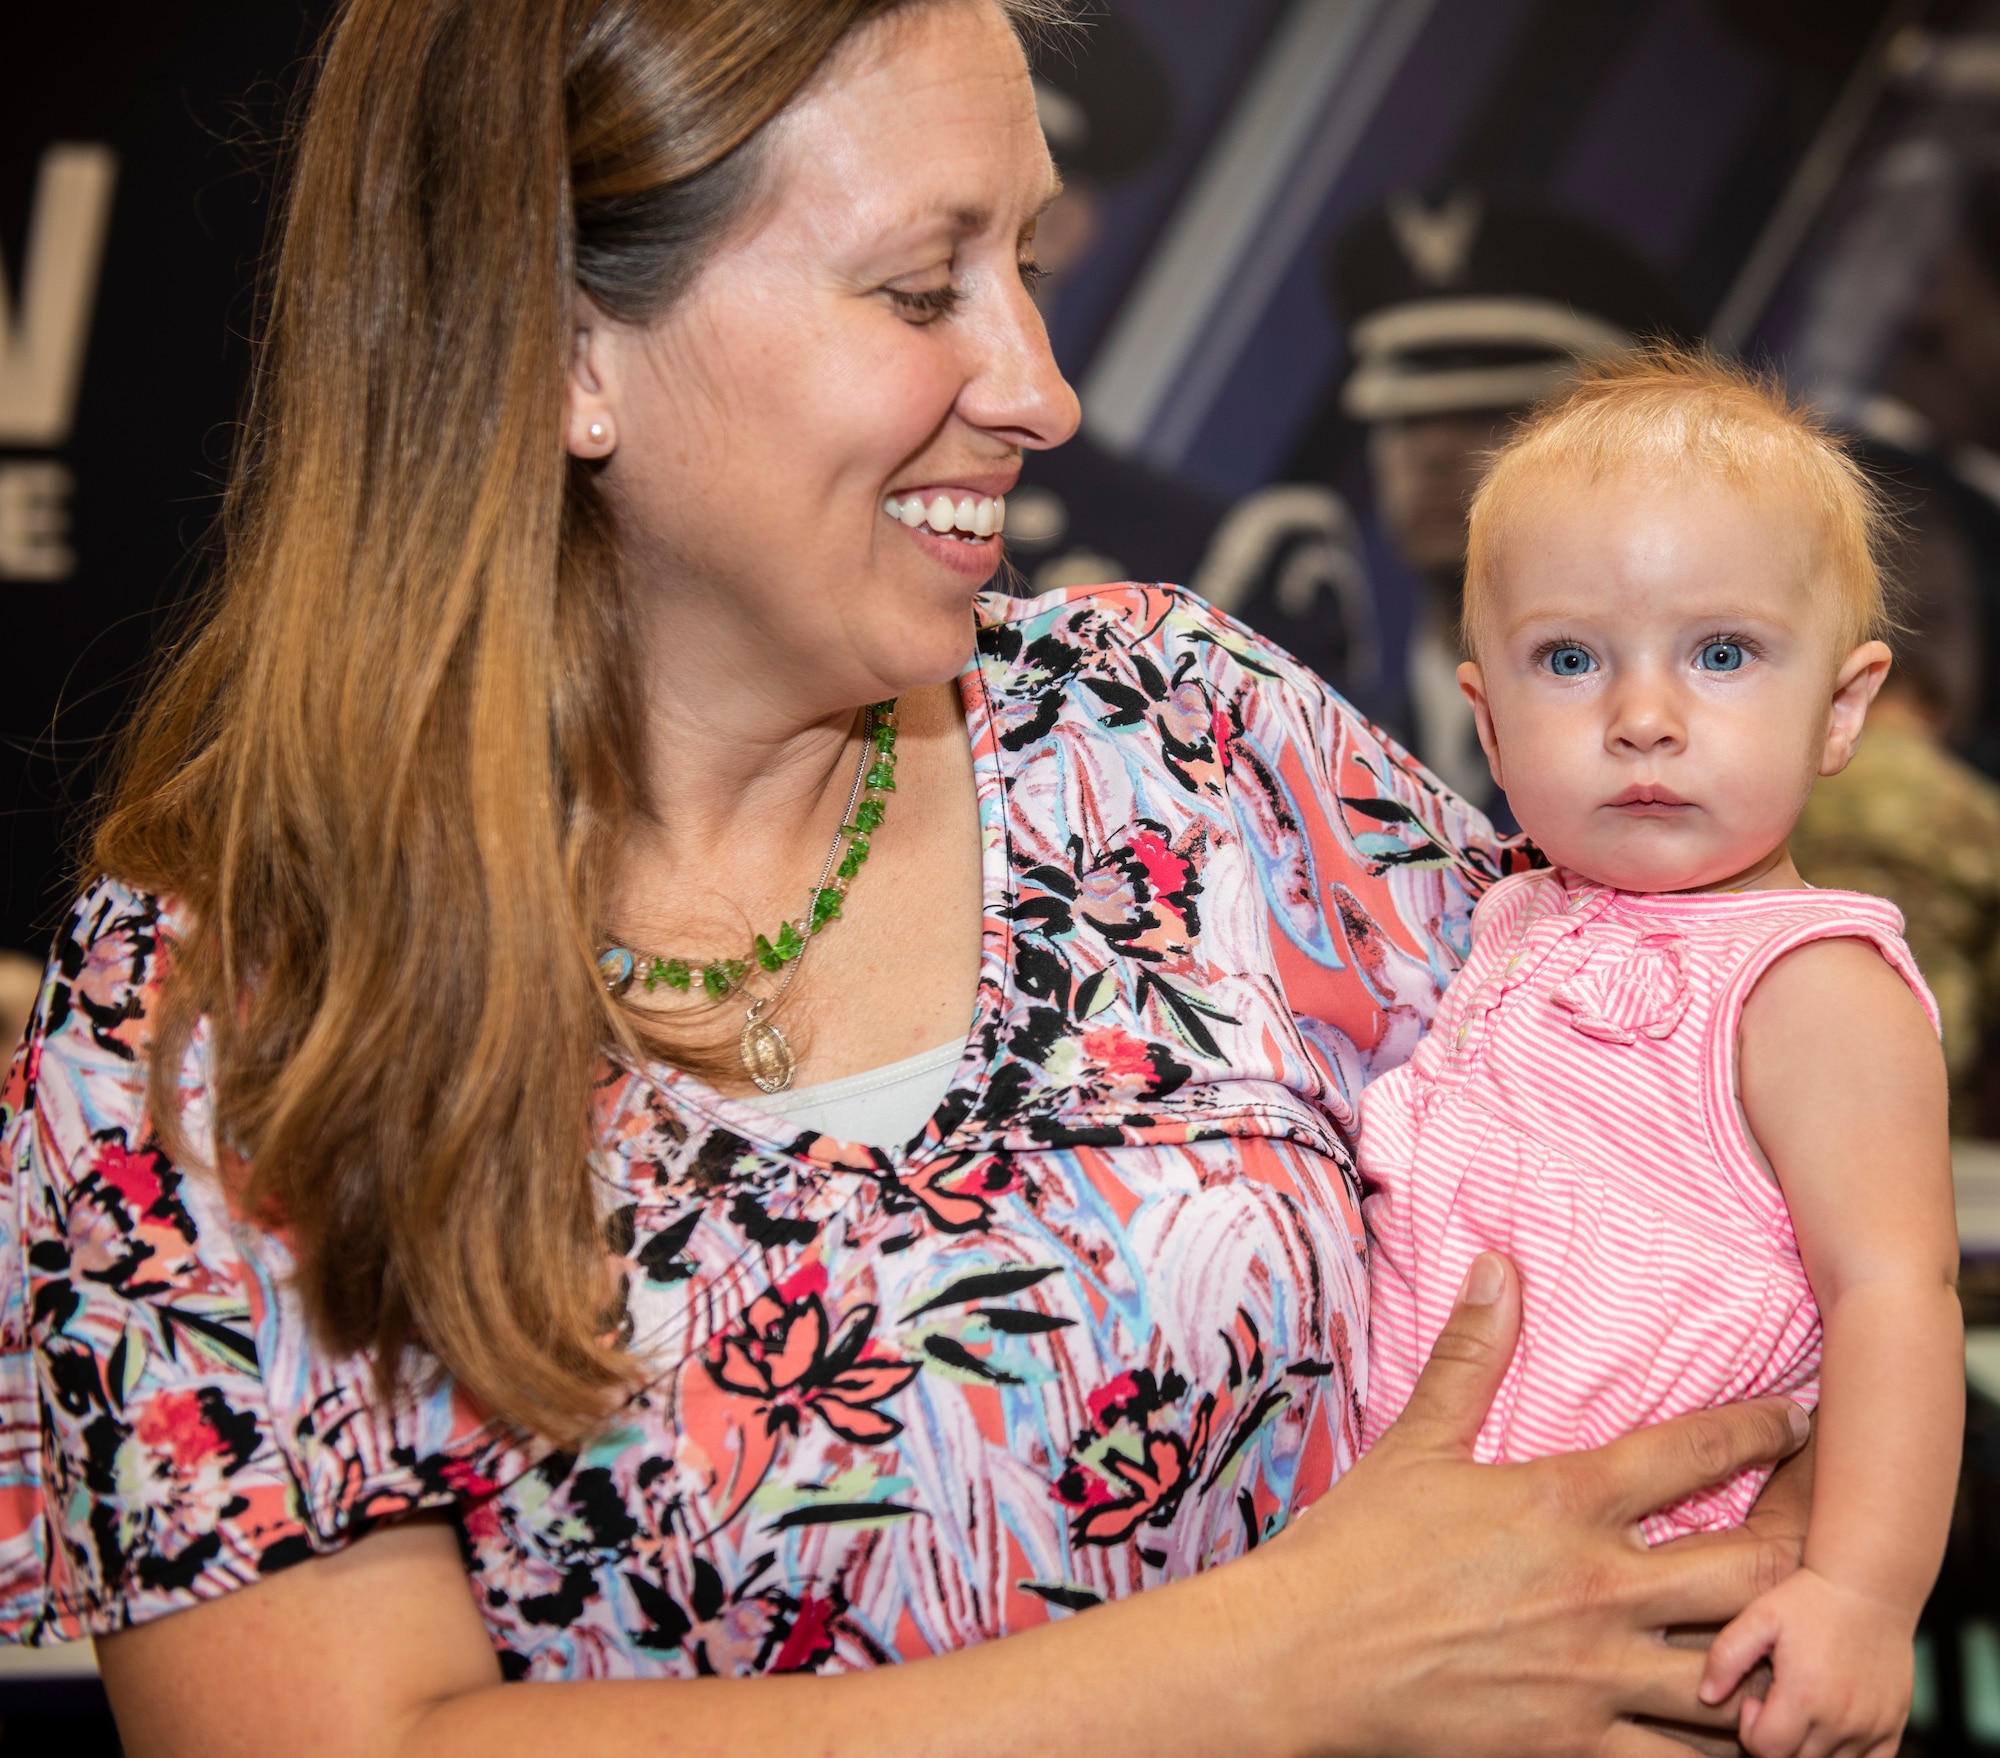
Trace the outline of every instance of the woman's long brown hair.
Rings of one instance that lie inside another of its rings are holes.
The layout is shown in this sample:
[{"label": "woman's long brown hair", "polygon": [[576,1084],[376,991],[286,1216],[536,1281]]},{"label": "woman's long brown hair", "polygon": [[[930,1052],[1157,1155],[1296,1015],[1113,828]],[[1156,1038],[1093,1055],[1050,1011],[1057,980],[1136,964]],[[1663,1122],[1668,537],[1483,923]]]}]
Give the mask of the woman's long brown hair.
[{"label": "woman's long brown hair", "polygon": [[210,608],[142,704],[92,856],[94,867],[175,899],[178,926],[150,1051],[150,1108],[162,1141],[185,1156],[177,1078],[196,1023],[205,1019],[217,1151],[246,1168],[238,1203],[290,1230],[304,1305],[326,1347],[375,1351],[385,1392],[420,1348],[497,1418],[566,1439],[601,1419],[635,1371],[610,1332],[590,1098],[608,1048],[637,1044],[593,972],[600,895],[641,779],[624,581],[590,470],[565,456],[565,384],[576,288],[629,322],[657,317],[693,276],[756,182],[758,137],[851,32],[908,0],[349,0],[331,27],[297,139]]}]

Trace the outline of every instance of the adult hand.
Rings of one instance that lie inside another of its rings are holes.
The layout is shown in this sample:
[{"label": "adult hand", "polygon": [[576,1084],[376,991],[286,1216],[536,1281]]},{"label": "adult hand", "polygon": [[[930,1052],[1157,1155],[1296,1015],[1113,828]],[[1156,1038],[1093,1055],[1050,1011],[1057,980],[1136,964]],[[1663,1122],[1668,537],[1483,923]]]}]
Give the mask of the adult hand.
[{"label": "adult hand", "polygon": [[1790,1520],[1790,1490],[1758,1529],[1650,1551],[1637,1530],[1640,1517],[1751,1464],[1793,1453],[1808,1434],[1803,1412],[1779,1398],[1680,1418],[1594,1451],[1518,1465],[1474,1465],[1471,1446],[1513,1353],[1521,1315],[1518,1281],[1502,1258],[1479,1259],[1402,1419],[1303,1521],[1252,1559],[1265,1590],[1285,1596],[1273,1623],[1295,1630],[1294,1662],[1331,1680],[1324,1698],[1297,1691],[1285,1708],[1335,1719],[1292,1729],[1284,1749],[1498,1758],[1585,1752],[1612,1758],[1687,1758],[1687,1747],[1633,1717],[1733,1728],[1740,1700],[1705,1707],[1696,1695],[1704,1657],[1665,1642],[1667,1627],[1719,1623],[1797,1567],[1802,1522]]},{"label": "adult hand", "polygon": [[1745,1465],[1793,1450],[1805,1429],[1796,1407],[1780,1399],[1681,1419],[1596,1451],[1511,1467],[1472,1464],[1472,1442],[1512,1354],[1519,1323],[1519,1287],[1502,1259],[1482,1258],[1401,1422],[1302,1522],[1240,1562],[940,1659],[839,1677],[504,1685],[446,1525],[393,1526],[261,1583],[99,1642],[100,1659],[134,1758],[244,1758],[297,1747],[305,1729],[325,1758],[598,1758],[610,1754],[991,1758],[1048,1753],[1087,1729],[1097,1758],[1339,1758],[1361,1753],[1416,1758],[1687,1758],[1687,1749],[1632,1715],[1733,1727],[1737,1701],[1704,1708],[1695,1694],[1704,1656],[1665,1644],[1664,1627],[1724,1621],[1797,1565],[1797,1525],[1647,1551],[1636,1520]]}]

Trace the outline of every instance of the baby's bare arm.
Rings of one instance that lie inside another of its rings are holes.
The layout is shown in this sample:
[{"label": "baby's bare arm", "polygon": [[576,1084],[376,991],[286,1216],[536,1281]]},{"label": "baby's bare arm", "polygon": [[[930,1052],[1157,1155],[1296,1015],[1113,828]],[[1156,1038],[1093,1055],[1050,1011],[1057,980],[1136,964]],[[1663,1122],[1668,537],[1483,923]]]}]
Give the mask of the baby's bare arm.
[{"label": "baby's bare arm", "polygon": [[1959,1464],[1964,1401],[1961,1317],[1954,1289],[1958,1257],[1947,1136],[1945,1070],[1935,1034],[1914,995],[1871,945],[1856,939],[1809,943],[1779,961],[1755,988],[1746,1006],[1740,1036],[1740,1087],[1748,1122],[1781,1182],[1825,1327],[1817,1473],[1805,1565],[1833,1582],[1905,1611],[1913,1624],[1941,1559]]},{"label": "baby's bare arm", "polygon": [[1865,941],[1812,943],[1779,961],[1751,995],[1740,1035],[1740,1087],[1749,1124],[1780,1178],[1825,1327],[1817,1466],[1804,1569],[1748,1606],[1712,1644],[1704,1676],[1704,1697],[1719,1702],[1759,1657],[1770,1656],[1774,1678],[1767,1700],[1744,1705],[1739,1736],[1754,1758],[1890,1758],[1910,1707],[1912,1632],[1942,1553],[1958,1465],[1963,1406],[1962,1351],[1942,1058],[1927,1020],[1910,990]]}]

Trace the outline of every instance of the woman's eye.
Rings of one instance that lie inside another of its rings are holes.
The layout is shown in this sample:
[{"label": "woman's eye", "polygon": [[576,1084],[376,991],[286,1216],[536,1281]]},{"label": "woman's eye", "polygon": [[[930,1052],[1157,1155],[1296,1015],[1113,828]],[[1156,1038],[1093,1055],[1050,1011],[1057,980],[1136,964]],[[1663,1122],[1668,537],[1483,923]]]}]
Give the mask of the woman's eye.
[{"label": "woman's eye", "polygon": [[1551,649],[1544,660],[1548,668],[1555,676],[1568,678],[1583,676],[1596,668],[1596,661],[1587,649],[1570,643]]},{"label": "woman's eye", "polygon": [[1024,285],[1032,292],[1039,284],[1047,279],[1050,272],[1032,259],[1025,259],[1018,264],[1019,272]]},{"label": "woman's eye", "polygon": [[1710,672],[1730,672],[1741,668],[1747,656],[1742,645],[1731,641],[1711,641],[1700,649],[1697,660],[1698,668]]},{"label": "woman's eye", "polygon": [[913,292],[891,288],[886,290],[901,315],[914,324],[924,326],[950,315],[961,301],[962,293],[957,286],[948,284],[941,287]]}]

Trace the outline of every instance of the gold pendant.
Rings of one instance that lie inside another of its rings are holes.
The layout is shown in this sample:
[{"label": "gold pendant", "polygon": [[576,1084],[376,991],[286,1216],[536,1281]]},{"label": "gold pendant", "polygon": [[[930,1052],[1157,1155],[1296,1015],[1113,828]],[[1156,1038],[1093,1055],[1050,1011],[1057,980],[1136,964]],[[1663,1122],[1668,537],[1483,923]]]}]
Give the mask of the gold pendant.
[{"label": "gold pendant", "polygon": [[767,1095],[782,1092],[790,1086],[795,1068],[795,1056],[787,1040],[777,1027],[759,1018],[761,1003],[750,1011],[740,1037],[740,1052],[743,1065],[754,1084]]}]

